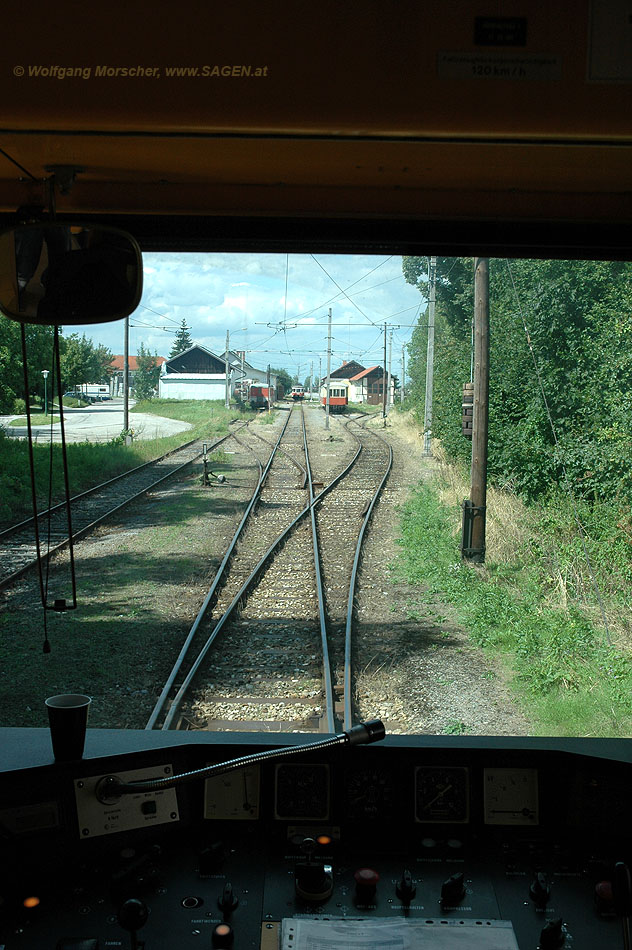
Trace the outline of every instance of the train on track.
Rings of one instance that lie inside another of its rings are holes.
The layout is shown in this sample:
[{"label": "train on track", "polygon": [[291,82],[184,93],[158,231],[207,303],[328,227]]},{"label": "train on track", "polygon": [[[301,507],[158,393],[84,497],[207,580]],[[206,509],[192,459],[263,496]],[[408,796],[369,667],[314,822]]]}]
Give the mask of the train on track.
[{"label": "train on track", "polygon": [[250,407],[254,409],[266,409],[273,405],[277,398],[277,393],[275,387],[271,385],[270,386],[254,383],[248,387],[248,393],[247,397]]},{"label": "train on track", "polygon": [[331,382],[328,390],[326,384],[321,387],[320,392],[320,403],[325,409],[328,403],[330,413],[341,413],[345,412],[348,406],[349,384],[346,380],[336,380]]},{"label": "train on track", "polygon": [[303,385],[293,385],[290,394],[292,400],[296,402],[304,400],[305,393]]}]

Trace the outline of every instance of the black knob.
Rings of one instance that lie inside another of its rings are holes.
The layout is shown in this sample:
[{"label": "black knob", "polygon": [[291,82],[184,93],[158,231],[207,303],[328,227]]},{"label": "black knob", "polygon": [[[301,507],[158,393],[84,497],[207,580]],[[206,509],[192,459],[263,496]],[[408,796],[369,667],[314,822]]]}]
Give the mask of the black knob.
[{"label": "black knob", "polygon": [[442,885],[441,892],[441,903],[452,905],[460,902],[465,895],[464,878],[463,872],[457,872],[449,877]]},{"label": "black knob", "polygon": [[228,948],[232,947],[234,940],[234,932],[232,927],[226,923],[220,923],[214,929],[212,935],[212,948]]},{"label": "black knob", "polygon": [[546,905],[550,899],[550,887],[547,881],[546,876],[543,872],[538,872],[530,886],[529,891],[530,897],[538,907],[542,907]]},{"label": "black knob", "polygon": [[413,882],[412,876],[410,870],[404,870],[402,877],[396,886],[396,894],[404,904],[409,903],[416,893],[416,888]]},{"label": "black knob", "polygon": [[539,945],[540,950],[554,950],[563,946],[565,939],[565,935],[562,929],[563,925],[562,917],[547,922],[546,926],[541,930]]},{"label": "black knob", "polygon": [[331,866],[320,863],[298,863],[295,868],[295,885],[298,896],[305,900],[319,903],[329,898],[333,890],[333,874]]},{"label": "black knob", "polygon": [[138,899],[133,898],[127,900],[121,905],[118,915],[118,921],[121,927],[127,931],[134,932],[140,929],[146,922],[148,918],[148,909],[145,903]]},{"label": "black knob", "polygon": [[203,848],[198,855],[198,866],[200,875],[209,875],[217,872],[224,860],[225,856],[225,850],[223,842],[215,842],[208,847]]},{"label": "black knob", "polygon": [[232,883],[226,882],[223,889],[222,893],[218,899],[218,906],[225,914],[229,914],[237,907],[239,902],[233,891]]}]

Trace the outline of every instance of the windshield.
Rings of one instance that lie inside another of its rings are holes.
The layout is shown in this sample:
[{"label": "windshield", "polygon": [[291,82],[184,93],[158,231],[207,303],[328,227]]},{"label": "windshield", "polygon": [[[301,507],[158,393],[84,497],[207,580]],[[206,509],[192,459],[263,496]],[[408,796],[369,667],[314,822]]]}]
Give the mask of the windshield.
[{"label": "windshield", "polygon": [[[45,697],[71,692],[91,695],[90,727],[315,732],[379,716],[392,734],[627,736],[632,734],[629,601],[632,560],[630,441],[632,266],[603,261],[490,260],[486,295],[478,296],[474,259],[359,255],[146,253],[142,301],[128,321],[64,329],[57,372],[50,327],[29,328],[27,398],[17,326],[1,316],[6,357],[2,386],[0,513],[7,570],[2,609],[2,725],[45,726]],[[30,516],[32,507],[27,446],[30,420],[39,513],[65,498],[59,397],[63,408],[71,496],[135,470],[108,486],[108,500],[73,502],[72,525],[84,537],[46,557],[67,531],[67,507],[16,534],[8,528]],[[39,567],[23,568],[20,551],[29,546],[39,553]]]}]

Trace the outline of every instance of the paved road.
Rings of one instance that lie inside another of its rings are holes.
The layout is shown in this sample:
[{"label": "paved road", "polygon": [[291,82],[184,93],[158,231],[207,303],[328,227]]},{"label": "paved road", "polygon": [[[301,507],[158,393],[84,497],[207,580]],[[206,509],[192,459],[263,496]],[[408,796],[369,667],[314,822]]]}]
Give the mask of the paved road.
[{"label": "paved road", "polygon": [[[116,399],[105,403],[98,403],[86,408],[64,410],[64,425],[67,443],[84,441],[99,442],[107,442],[121,434],[123,427],[123,399]],[[129,412],[129,423],[135,439],[151,439],[176,433],[191,428],[189,423],[150,414]],[[28,435],[26,427],[10,427],[7,422],[20,417],[14,416],[0,416],[0,424],[11,437],[24,438]],[[51,425],[40,426],[33,425],[33,442],[46,442],[50,441]],[[55,442],[61,441],[61,428],[58,422],[52,426],[52,437]]]}]

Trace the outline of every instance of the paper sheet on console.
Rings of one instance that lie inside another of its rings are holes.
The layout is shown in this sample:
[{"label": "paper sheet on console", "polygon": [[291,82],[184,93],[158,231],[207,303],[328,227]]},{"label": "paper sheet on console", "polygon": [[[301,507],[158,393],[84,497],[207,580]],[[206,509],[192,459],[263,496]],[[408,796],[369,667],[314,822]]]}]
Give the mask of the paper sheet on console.
[{"label": "paper sheet on console", "polygon": [[519,950],[511,923],[507,921],[485,921],[467,920],[442,922],[404,919],[380,918],[312,919],[292,918],[283,920],[282,933],[282,950],[426,950],[514,950]]}]

